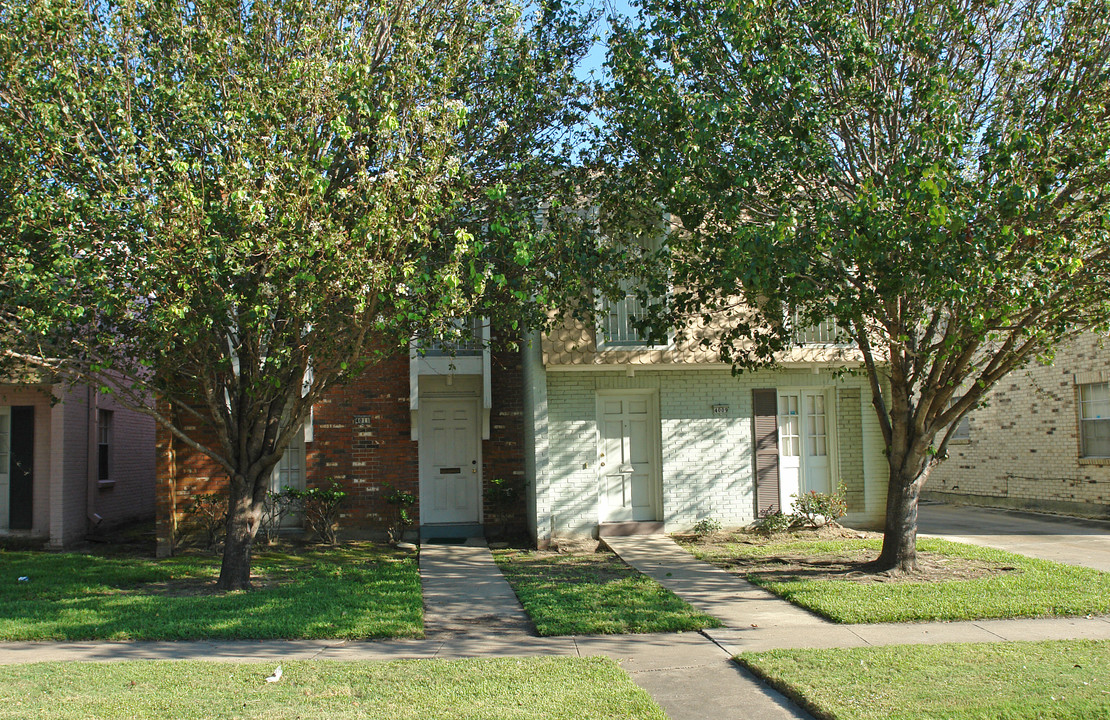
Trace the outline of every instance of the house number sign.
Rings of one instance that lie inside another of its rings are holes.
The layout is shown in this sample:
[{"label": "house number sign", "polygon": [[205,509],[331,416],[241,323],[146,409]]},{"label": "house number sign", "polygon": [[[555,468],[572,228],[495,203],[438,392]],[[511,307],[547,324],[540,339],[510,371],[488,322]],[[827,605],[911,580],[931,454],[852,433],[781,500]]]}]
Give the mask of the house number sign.
[{"label": "house number sign", "polygon": [[713,415],[718,416],[724,416],[728,414],[728,410],[729,406],[726,404],[713,404],[712,409]]}]

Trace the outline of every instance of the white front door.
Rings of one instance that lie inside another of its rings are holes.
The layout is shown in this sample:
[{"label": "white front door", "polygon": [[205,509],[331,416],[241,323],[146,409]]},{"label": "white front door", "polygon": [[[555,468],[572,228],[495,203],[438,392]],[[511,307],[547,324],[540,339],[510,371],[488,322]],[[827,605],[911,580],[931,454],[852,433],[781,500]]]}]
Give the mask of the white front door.
[{"label": "white front door", "polygon": [[793,508],[793,496],[812,491],[829,494],[832,485],[828,450],[830,445],[829,430],[830,416],[827,396],[824,391],[780,391],[778,395],[779,413],[778,417],[780,464],[779,472],[780,486],[780,502],[784,512],[791,512]]},{"label": "white front door", "polygon": [[604,396],[599,397],[600,421],[599,473],[600,487],[600,518],[602,522],[649,521],[659,520],[653,430],[655,426],[652,395]]},{"label": "white front door", "polygon": [[421,402],[420,461],[422,523],[480,523],[481,466],[477,401],[468,399],[428,399]]}]

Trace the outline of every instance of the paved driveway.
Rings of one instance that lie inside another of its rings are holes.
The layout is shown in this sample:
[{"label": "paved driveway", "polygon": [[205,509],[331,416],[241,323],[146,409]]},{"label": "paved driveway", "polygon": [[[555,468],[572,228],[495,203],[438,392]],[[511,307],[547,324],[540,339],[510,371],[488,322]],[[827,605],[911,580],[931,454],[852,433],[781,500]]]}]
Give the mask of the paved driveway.
[{"label": "paved driveway", "polygon": [[972,544],[994,547],[1026,555],[1110,572],[1110,522],[1085,520],[1049,515],[951,505],[926,503],[919,507],[919,534],[937,536]]}]

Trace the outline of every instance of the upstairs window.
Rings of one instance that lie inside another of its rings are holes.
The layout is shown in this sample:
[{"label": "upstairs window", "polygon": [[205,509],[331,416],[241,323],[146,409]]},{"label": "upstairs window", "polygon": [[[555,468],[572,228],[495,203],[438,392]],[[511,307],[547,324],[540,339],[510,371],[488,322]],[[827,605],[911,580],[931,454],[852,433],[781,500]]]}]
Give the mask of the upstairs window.
[{"label": "upstairs window", "polygon": [[[954,431],[949,439],[950,442],[970,442],[970,422],[969,415],[965,414],[958,422]],[[948,404],[948,409],[963,399],[962,395],[952,397]]]},{"label": "upstairs window", "polygon": [[611,300],[603,297],[601,300],[600,315],[602,342],[608,346],[649,346],[653,344],[646,336],[646,331],[638,329],[637,325],[646,319],[648,310],[632,290],[628,290],[623,297]]},{"label": "upstairs window", "polygon": [[442,337],[430,342],[424,343],[424,352],[427,357],[441,357],[450,356],[461,357],[482,355],[486,345],[486,319],[479,316],[474,316],[464,319],[456,319]]},{"label": "upstairs window", "polygon": [[788,326],[794,328],[794,341],[798,346],[846,347],[851,346],[852,342],[847,332],[832,320],[827,320],[811,325],[806,325],[800,313],[795,312],[792,317],[787,318]]}]

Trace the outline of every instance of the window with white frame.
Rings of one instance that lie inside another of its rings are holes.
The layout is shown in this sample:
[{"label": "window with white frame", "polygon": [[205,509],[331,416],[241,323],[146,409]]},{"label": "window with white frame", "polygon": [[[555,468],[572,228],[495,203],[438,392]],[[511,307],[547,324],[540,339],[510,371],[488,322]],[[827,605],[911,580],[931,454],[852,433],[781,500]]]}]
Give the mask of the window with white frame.
[{"label": "window with white frame", "polygon": [[1081,457],[1110,458],[1110,382],[1079,384]]},{"label": "window with white frame", "polygon": [[[666,296],[658,296],[644,292],[645,287],[643,279],[633,277],[620,279],[620,293],[612,298],[600,296],[598,307],[598,344],[609,347],[649,347],[669,344],[669,333],[663,337],[652,337],[647,329],[643,327],[653,308],[667,303]],[[666,231],[642,236],[638,241],[646,253],[655,253],[661,250],[666,241]]]},{"label": "window with white frame", "polygon": [[648,346],[653,344],[645,332],[637,326],[647,318],[648,308],[640,300],[633,288],[629,284],[623,296],[615,299],[602,298],[600,312],[602,342],[606,345],[639,346]]},{"label": "window with white frame", "polygon": [[443,337],[424,343],[424,351],[426,356],[431,357],[481,355],[486,345],[488,333],[488,319],[480,316],[470,316],[466,318],[455,319],[446,330]]},{"label": "window with white frame", "polygon": [[793,329],[793,337],[795,344],[803,346],[848,347],[853,344],[846,330],[840,327],[834,320],[828,319],[818,323],[810,325],[806,324],[802,313],[796,311],[787,315],[786,321],[789,327]]}]

